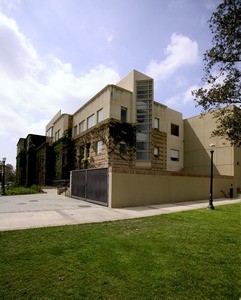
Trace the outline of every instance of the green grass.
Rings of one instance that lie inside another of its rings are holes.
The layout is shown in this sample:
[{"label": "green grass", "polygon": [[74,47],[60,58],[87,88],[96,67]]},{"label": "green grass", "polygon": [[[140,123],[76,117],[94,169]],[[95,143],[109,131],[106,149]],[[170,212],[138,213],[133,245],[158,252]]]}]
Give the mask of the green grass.
[{"label": "green grass", "polygon": [[238,300],[241,295],[241,280],[240,203],[218,207],[213,211],[204,209],[139,219],[72,226],[3,232],[0,235],[0,299],[139,299],[227,299]]},{"label": "green grass", "polygon": [[28,188],[20,186],[21,187],[9,186],[11,187],[6,187],[5,190],[6,195],[21,195],[30,194],[34,194],[42,192],[41,187],[37,186],[38,185],[34,185]]}]

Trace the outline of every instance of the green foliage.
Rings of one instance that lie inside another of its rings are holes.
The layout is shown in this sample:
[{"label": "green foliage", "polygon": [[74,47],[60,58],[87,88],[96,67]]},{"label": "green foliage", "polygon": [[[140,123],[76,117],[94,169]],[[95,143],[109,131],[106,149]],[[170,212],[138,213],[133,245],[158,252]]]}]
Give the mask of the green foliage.
[{"label": "green foliage", "polygon": [[[107,141],[109,154],[115,154],[118,158],[118,156],[125,160],[128,158],[131,162],[135,156],[136,150],[136,126],[132,124],[123,122],[115,121],[113,121],[113,120],[109,122],[109,136],[108,141]],[[123,155],[121,154],[119,146],[121,142],[125,143],[127,147],[127,155]]]},{"label": "green foliage", "polygon": [[67,135],[66,135],[54,143],[53,148],[54,146],[55,162],[55,179],[57,180],[64,179],[68,179],[70,174],[70,171],[74,169],[74,156],[75,158],[74,152],[74,148],[72,139]]},{"label": "green foliage", "polygon": [[131,220],[93,224],[3,232],[0,236],[0,299],[146,299],[208,299],[227,300],[239,299],[241,294],[240,259],[240,203],[235,205],[217,206],[215,211],[210,211],[205,209]]},{"label": "green foliage", "polygon": [[136,141],[136,127],[133,125],[129,123],[119,122],[111,122],[109,123],[110,135],[113,139],[114,143],[119,145],[120,142],[124,142],[126,143],[128,147],[135,147]]},{"label": "green foliage", "polygon": [[32,194],[41,193],[42,191],[41,187],[37,186],[38,185],[34,185],[29,188],[23,187],[21,186],[17,187],[13,186],[9,186],[5,188],[6,195],[19,195]]},{"label": "green foliage", "polygon": [[[219,127],[215,132],[216,135],[225,136],[235,144],[240,145],[241,122],[238,127],[235,121],[237,114],[241,115],[241,111],[237,110],[235,115],[230,114],[229,105],[235,105],[240,108],[241,102],[241,71],[240,67],[241,59],[241,4],[240,0],[224,0],[217,8],[209,22],[212,35],[213,33],[212,48],[206,51],[204,55],[205,67],[203,80],[204,86],[193,92],[198,105],[203,107],[204,112],[211,111],[222,108],[221,113],[213,114],[218,120]],[[232,135],[235,130],[239,130],[239,135]],[[229,131],[232,126],[234,128]]]}]

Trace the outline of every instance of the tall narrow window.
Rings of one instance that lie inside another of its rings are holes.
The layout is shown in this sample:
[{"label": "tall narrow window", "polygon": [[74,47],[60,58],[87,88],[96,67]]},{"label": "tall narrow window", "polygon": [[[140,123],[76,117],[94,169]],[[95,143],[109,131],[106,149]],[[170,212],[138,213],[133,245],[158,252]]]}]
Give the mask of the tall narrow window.
[{"label": "tall narrow window", "polygon": [[77,126],[78,125],[74,126],[74,133],[73,133],[75,138],[76,135],[77,137]]},{"label": "tall narrow window", "polygon": [[97,111],[97,123],[101,122],[103,119],[103,109],[101,109]]},{"label": "tall narrow window", "polygon": [[102,150],[103,144],[101,140],[97,142],[97,155],[101,154],[102,152]]},{"label": "tall narrow window", "polygon": [[92,115],[89,117],[88,116],[87,123],[87,127],[88,129],[94,126],[94,114]]},{"label": "tall narrow window", "polygon": [[126,155],[126,143],[124,142],[120,142],[120,154],[124,155],[125,153]]},{"label": "tall narrow window", "polygon": [[53,135],[53,127],[51,127],[46,133],[47,138],[48,137],[52,137]]},{"label": "tall narrow window", "polygon": [[159,118],[154,118],[154,128],[159,130]]},{"label": "tall narrow window", "polygon": [[127,122],[127,108],[123,107],[121,107],[121,121],[123,122]]},{"label": "tall narrow window", "polygon": [[81,121],[83,122],[79,123],[79,133],[82,133],[85,129],[85,121]]},{"label": "tall narrow window", "polygon": [[55,134],[55,141],[57,141],[60,137],[60,130],[58,130]]},{"label": "tall narrow window", "polygon": [[91,145],[89,142],[87,145],[86,143],[85,150],[85,159],[87,159],[91,157]]},{"label": "tall narrow window", "polygon": [[154,157],[157,158],[158,158],[159,154],[159,150],[158,147],[154,147]]}]

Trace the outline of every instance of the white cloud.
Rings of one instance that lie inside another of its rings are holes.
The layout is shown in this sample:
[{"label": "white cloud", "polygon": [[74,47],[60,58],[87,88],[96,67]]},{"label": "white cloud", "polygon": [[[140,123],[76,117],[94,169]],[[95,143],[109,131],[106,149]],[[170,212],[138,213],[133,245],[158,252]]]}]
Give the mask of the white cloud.
[{"label": "white cloud", "polygon": [[182,93],[173,97],[166,99],[164,102],[166,105],[171,107],[174,109],[180,110],[181,107],[183,111],[183,105],[189,105],[190,103],[193,104],[194,102],[194,98],[192,95],[192,91],[197,89],[198,87],[195,85],[193,85],[189,87]]},{"label": "white cloud", "polygon": [[[78,77],[74,74],[71,64],[62,62],[59,58],[48,56],[50,57],[41,58],[32,44],[21,32],[16,22],[0,12],[0,34],[1,38],[0,57],[0,86],[5,88],[0,88],[0,100],[1,104],[0,117],[1,122],[0,131],[0,139],[1,151],[0,156],[13,157],[9,163],[15,164],[16,146],[18,139],[25,136],[30,133],[37,134],[44,134],[45,126],[58,110],[68,113],[73,113],[95,94],[107,84],[116,82],[120,79],[118,74],[113,68],[102,65],[95,66],[85,75]],[[6,136],[9,140],[6,144]]]},{"label": "white cloud", "polygon": [[157,60],[152,60],[147,67],[146,73],[150,76],[157,80],[164,80],[168,78],[174,74],[179,68],[196,64],[199,62],[198,50],[198,46],[197,42],[193,41],[188,37],[183,35],[179,35],[174,32],[171,37],[171,41],[165,50],[166,58],[160,62],[156,61]]}]

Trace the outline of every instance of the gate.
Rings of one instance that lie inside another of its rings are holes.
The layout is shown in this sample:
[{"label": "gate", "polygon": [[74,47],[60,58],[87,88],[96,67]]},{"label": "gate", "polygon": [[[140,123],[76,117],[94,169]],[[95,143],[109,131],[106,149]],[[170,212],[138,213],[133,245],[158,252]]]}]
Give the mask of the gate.
[{"label": "gate", "polygon": [[93,169],[77,170],[71,171],[71,182],[70,186],[71,190],[71,197],[81,199],[99,204],[107,206],[108,204],[108,168],[101,168],[99,169]]}]

